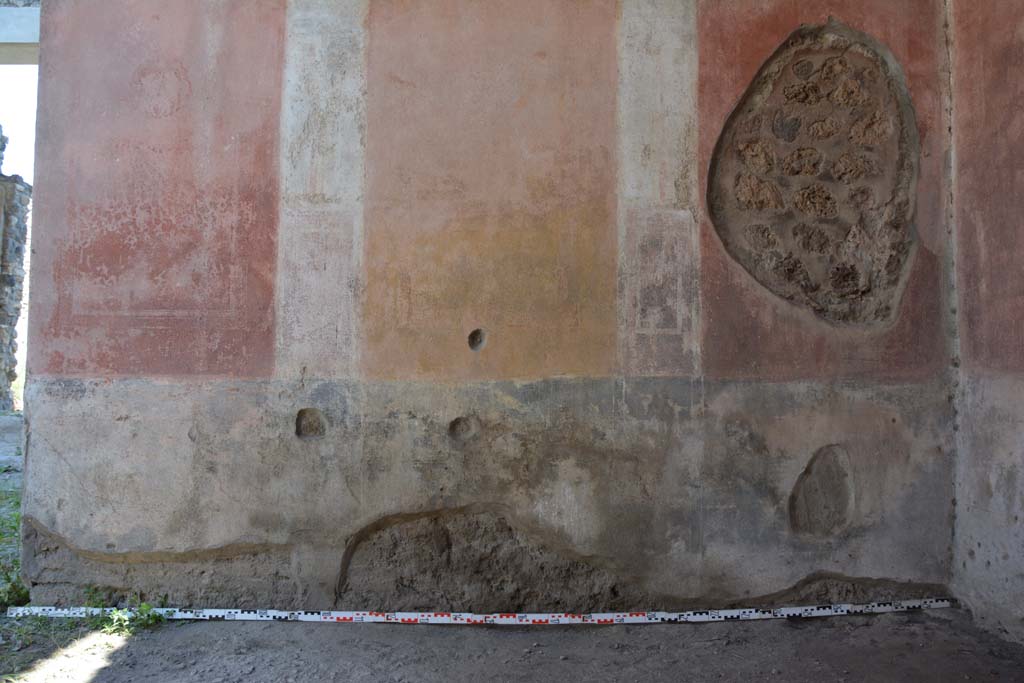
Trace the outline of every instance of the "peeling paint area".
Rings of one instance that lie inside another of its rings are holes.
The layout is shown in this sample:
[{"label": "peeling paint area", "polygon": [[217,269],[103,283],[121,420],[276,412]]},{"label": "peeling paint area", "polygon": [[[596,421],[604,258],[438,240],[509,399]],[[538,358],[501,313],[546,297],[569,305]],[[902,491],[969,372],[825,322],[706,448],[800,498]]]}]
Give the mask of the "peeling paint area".
[{"label": "peeling paint area", "polygon": [[366,1],[335,2],[316,0],[288,2],[280,136],[280,164],[281,192],[277,257],[275,318],[276,322],[275,377],[353,377],[359,373],[362,240],[365,134],[366,56]]}]

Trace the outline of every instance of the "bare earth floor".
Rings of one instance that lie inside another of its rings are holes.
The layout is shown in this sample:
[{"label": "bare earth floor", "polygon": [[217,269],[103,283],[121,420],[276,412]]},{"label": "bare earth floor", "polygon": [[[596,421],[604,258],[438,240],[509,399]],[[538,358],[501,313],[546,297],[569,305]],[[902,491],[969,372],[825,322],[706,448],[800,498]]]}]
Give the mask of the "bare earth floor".
[{"label": "bare earth floor", "polygon": [[686,625],[595,627],[473,627],[305,624],[299,623],[169,623],[129,638],[92,633],[69,647],[40,657],[15,681],[223,681],[269,682],[346,681],[670,681],[765,680],[776,681],[1024,681],[1024,646],[1008,643],[977,629],[963,610],[943,610],[924,613],[803,620]]}]

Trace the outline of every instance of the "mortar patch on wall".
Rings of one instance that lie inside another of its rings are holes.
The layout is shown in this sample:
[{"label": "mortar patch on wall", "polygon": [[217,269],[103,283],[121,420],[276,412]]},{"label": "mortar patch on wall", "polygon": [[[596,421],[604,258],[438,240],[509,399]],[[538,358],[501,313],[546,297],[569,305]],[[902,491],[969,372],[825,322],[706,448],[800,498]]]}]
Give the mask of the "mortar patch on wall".
[{"label": "mortar patch on wall", "polygon": [[824,26],[803,26],[793,33],[762,67],[726,123],[712,156],[707,198],[711,219],[726,250],[751,276],[776,295],[834,324],[883,324],[895,318],[917,240],[913,221],[919,154],[916,120],[900,67],[886,48],[866,35],[832,20]]}]

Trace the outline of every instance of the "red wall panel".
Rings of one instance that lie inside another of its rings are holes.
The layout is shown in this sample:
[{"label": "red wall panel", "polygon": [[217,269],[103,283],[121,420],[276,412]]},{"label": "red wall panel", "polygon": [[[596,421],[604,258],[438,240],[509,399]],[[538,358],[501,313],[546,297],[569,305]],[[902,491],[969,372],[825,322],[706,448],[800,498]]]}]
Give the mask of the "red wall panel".
[{"label": "red wall panel", "polygon": [[277,156],[284,31],[284,0],[236,0],[216,3],[182,0],[171,3],[124,0],[48,2],[43,12],[38,165],[33,245],[30,368],[33,373],[55,375],[190,375],[265,376],[273,370],[274,300],[278,188]]}]

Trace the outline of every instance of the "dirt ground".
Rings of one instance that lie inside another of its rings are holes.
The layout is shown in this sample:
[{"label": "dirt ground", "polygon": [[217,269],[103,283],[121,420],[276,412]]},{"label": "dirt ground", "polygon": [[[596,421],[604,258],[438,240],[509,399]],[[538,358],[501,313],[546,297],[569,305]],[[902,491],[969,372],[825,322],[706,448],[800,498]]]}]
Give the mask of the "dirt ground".
[{"label": "dirt ground", "polygon": [[174,622],[127,638],[92,632],[60,651],[37,648],[38,659],[21,675],[5,677],[4,681],[114,682],[145,681],[271,682],[336,681],[710,681],[735,680],[804,681],[1024,681],[1024,646],[1007,643],[976,628],[962,610],[940,610],[931,612],[781,621],[601,627],[469,627],[280,623]]}]

